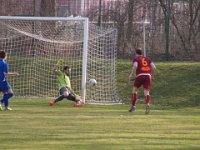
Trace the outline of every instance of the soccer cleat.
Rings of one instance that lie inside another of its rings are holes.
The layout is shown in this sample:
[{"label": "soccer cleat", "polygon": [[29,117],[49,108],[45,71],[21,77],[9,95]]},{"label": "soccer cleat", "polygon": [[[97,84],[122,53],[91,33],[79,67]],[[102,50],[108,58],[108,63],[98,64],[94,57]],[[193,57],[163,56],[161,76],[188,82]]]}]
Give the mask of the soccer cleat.
[{"label": "soccer cleat", "polygon": [[132,105],[128,111],[131,112],[136,110],[136,106],[134,106]]},{"label": "soccer cleat", "polygon": [[77,107],[83,107],[85,105],[80,101],[77,102],[72,106]]},{"label": "soccer cleat", "polygon": [[9,111],[13,110],[13,109],[9,107],[5,107],[4,111],[5,110],[9,110]]},{"label": "soccer cleat", "polygon": [[83,107],[84,105],[85,104],[77,103],[72,106],[77,107]]},{"label": "soccer cleat", "polygon": [[147,104],[145,114],[149,114],[150,112],[150,106],[151,105]]},{"label": "soccer cleat", "polygon": [[0,103],[0,111],[4,110],[3,109],[2,105]]},{"label": "soccer cleat", "polygon": [[56,105],[55,104],[54,100],[53,102],[52,100],[49,105],[52,106]]}]

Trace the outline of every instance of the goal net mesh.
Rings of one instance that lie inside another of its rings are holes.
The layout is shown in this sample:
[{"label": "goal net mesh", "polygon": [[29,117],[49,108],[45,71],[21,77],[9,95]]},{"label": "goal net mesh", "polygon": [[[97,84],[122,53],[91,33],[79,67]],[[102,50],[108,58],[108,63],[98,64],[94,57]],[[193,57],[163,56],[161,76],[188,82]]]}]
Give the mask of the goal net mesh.
[{"label": "goal net mesh", "polygon": [[[64,59],[64,65],[68,65],[72,68],[71,81],[72,87],[76,94],[81,95],[82,91],[82,73],[84,33],[84,26],[82,20],[49,21],[47,20],[4,20],[0,20],[0,50],[4,50],[8,55],[7,62],[9,66],[9,71],[19,72],[20,75],[16,77],[7,77],[14,91],[15,96],[34,97],[56,97],[59,95],[58,82],[56,76],[53,71],[53,67],[59,59]],[[116,48],[117,32],[115,29],[107,28],[100,28],[91,23],[89,26],[89,35],[87,55],[86,96],[85,98],[86,102],[95,102],[99,103],[106,102],[118,102],[119,100],[117,93],[116,76],[116,66],[117,52]],[[93,87],[89,86],[88,81],[92,78],[96,79],[97,85]]]}]

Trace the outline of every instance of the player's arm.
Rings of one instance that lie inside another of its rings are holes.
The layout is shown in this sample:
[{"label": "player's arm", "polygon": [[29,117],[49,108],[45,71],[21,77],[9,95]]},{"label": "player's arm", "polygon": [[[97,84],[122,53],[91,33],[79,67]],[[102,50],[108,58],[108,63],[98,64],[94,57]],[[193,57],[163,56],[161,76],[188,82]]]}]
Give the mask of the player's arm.
[{"label": "player's arm", "polygon": [[4,71],[4,75],[7,76],[18,76],[19,74],[20,73],[14,72],[9,72],[5,73]]},{"label": "player's arm", "polygon": [[60,67],[63,65],[64,61],[63,59],[59,59],[55,65],[53,69],[54,72],[56,73],[60,72]]},{"label": "player's arm", "polygon": [[156,67],[154,63],[152,61],[150,65],[151,67],[151,71],[152,79],[154,79],[154,72],[156,69]]},{"label": "player's arm", "polygon": [[60,71],[60,65],[59,67],[56,63],[54,67],[53,66],[53,70],[56,74],[57,73]]},{"label": "player's arm", "polygon": [[3,71],[5,76],[18,76],[20,74],[16,72],[9,72],[8,69],[9,71],[8,66],[6,62],[3,68]]},{"label": "player's arm", "polygon": [[134,62],[131,72],[129,75],[129,82],[133,79],[135,79],[136,75],[136,70],[138,66],[138,63],[136,62]]}]

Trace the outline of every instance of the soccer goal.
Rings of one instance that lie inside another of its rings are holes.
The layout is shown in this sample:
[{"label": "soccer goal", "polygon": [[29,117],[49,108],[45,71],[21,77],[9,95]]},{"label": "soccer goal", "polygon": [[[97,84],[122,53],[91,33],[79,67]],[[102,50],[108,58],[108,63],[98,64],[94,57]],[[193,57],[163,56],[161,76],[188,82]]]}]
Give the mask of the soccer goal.
[{"label": "soccer goal", "polygon": [[[59,17],[22,17],[0,16],[0,50],[6,51],[8,55],[7,61],[9,65],[9,70],[19,72],[20,76],[16,77],[8,77],[9,82],[11,83],[15,93],[15,96],[34,97],[58,97],[58,88],[56,76],[52,69],[54,65],[60,59],[64,59],[64,65],[68,65],[72,68],[71,83],[75,93],[79,94],[87,102],[96,102],[100,103],[107,102],[118,102],[119,98],[118,98],[116,82],[116,66],[117,52],[116,47],[117,33],[116,29],[100,28],[93,24],[89,24],[88,18],[80,17],[69,17],[65,18]],[[96,79],[97,83],[94,87],[89,86],[88,82],[91,78]]]}]

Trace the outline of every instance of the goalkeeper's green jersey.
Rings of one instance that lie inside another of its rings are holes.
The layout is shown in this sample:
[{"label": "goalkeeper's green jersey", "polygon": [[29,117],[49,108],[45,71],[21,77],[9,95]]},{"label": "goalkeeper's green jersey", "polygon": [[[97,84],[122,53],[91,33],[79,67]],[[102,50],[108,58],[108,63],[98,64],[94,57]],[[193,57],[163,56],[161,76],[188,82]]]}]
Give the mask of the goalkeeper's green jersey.
[{"label": "goalkeeper's green jersey", "polygon": [[71,84],[69,76],[65,75],[62,71],[59,71],[57,72],[58,84],[60,90],[63,86],[64,87],[71,89]]}]

